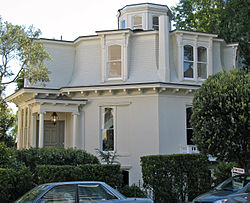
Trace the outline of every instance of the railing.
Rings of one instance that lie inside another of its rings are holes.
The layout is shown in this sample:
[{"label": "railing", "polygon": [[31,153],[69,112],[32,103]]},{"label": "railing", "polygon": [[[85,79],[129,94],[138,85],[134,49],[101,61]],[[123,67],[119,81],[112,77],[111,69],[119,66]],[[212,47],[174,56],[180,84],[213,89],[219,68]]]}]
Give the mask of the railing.
[{"label": "railing", "polygon": [[198,149],[197,149],[196,145],[183,145],[185,146],[180,146],[180,153],[189,153],[187,154],[194,153],[199,153]]}]

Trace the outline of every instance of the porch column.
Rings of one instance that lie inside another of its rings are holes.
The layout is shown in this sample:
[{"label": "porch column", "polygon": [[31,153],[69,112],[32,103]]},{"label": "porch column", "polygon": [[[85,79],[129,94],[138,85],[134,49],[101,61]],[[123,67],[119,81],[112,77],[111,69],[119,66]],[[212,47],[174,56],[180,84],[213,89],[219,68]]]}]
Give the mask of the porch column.
[{"label": "porch column", "polygon": [[41,148],[44,146],[44,113],[40,113],[39,116],[39,140],[38,147]]},{"label": "porch column", "polygon": [[78,116],[75,112],[73,115],[73,148],[77,148],[77,116]]},{"label": "porch column", "polygon": [[18,110],[18,128],[17,143],[17,149],[21,149],[22,147],[22,110],[20,107]]},{"label": "porch column", "polygon": [[26,148],[26,144],[27,140],[25,139],[27,139],[26,128],[26,118],[27,120],[26,115],[26,110],[27,112],[26,106],[23,110],[23,115],[22,116],[23,120],[21,121],[23,121],[22,125],[23,129],[22,127],[23,132],[22,147],[22,148]]},{"label": "porch column", "polygon": [[34,148],[34,147],[38,147],[36,145],[36,115],[32,113],[31,114],[30,129],[30,146]]}]

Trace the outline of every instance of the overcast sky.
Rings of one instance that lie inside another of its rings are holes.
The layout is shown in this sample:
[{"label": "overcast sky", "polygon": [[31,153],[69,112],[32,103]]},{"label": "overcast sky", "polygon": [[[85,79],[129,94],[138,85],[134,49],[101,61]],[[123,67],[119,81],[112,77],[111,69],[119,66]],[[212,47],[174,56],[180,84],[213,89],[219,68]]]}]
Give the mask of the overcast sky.
[{"label": "overcast sky", "polygon": [[[27,27],[32,24],[35,28],[39,28],[42,32],[41,38],[60,39],[62,35],[63,40],[73,40],[80,36],[93,35],[96,31],[117,29],[117,11],[126,5],[146,2],[167,5],[169,8],[176,5],[180,0],[154,0],[150,1],[144,0],[75,0],[0,0],[0,15],[3,21],[7,21],[13,24],[24,25]],[[6,96],[12,94],[15,88],[13,85],[6,89]]]}]

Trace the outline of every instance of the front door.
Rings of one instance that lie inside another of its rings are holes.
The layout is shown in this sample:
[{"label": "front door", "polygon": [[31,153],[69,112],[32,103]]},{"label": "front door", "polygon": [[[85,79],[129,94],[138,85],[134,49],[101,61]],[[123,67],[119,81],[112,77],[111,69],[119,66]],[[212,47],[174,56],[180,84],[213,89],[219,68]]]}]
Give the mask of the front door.
[{"label": "front door", "polygon": [[[44,123],[44,147],[50,147],[55,148],[60,147],[64,147],[64,123],[66,122],[62,121],[57,121],[55,126],[53,123],[53,122],[45,120]],[[39,120],[37,123],[37,142],[39,139]],[[38,147],[38,142],[37,145]]]}]

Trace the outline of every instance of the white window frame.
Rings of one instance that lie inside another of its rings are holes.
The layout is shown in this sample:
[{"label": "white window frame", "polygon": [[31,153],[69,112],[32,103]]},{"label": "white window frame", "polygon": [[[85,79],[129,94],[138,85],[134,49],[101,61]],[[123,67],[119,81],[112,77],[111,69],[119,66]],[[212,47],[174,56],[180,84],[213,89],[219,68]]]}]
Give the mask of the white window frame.
[{"label": "white window frame", "polygon": [[[143,16],[141,15],[134,15],[133,18],[133,30],[138,29],[143,29]],[[140,17],[141,19],[141,24],[139,24],[135,25],[135,19],[136,17]]]},{"label": "white window frame", "polygon": [[[152,29],[157,30],[159,30],[159,16],[153,15],[152,18]],[[154,24],[154,18],[157,17],[158,19],[158,25]],[[155,28],[156,26],[157,28],[158,29]]]},{"label": "white window frame", "polygon": [[[124,70],[124,46],[122,44],[118,43],[108,43],[106,47],[106,54],[105,59],[106,57],[105,64],[106,75],[105,78],[106,76],[106,81],[110,81],[123,80]],[[121,62],[121,75],[122,76],[118,77],[109,78],[109,63],[112,62],[117,62],[115,61],[120,62]],[[117,45],[121,47],[121,59],[119,60],[109,60],[109,54],[108,56],[109,48],[110,46],[114,46],[112,45]]]},{"label": "white window frame", "polygon": [[[205,81],[208,77],[208,65],[209,57],[208,50],[208,46],[203,44],[197,43],[196,44],[190,43],[184,43],[182,47],[182,70],[183,80],[198,81]],[[207,78],[203,79],[199,77],[198,76],[198,63],[204,63],[198,61],[198,49],[199,47],[203,47],[206,48],[207,56],[206,54],[207,60],[206,64]],[[184,76],[184,63],[185,61],[188,62],[193,62],[193,78],[185,77]],[[189,61],[184,60],[184,47],[188,45],[193,47],[193,61]]]},{"label": "white window frame", "polygon": [[[117,131],[116,127],[117,125],[116,118],[117,120],[117,107],[115,106],[100,106],[100,150],[103,152],[113,152],[117,151],[116,137]],[[114,138],[114,150],[112,151],[104,151],[103,148],[103,129],[104,131],[103,127],[104,121],[103,116],[103,112],[105,108],[112,108],[113,110],[113,122]]]}]

